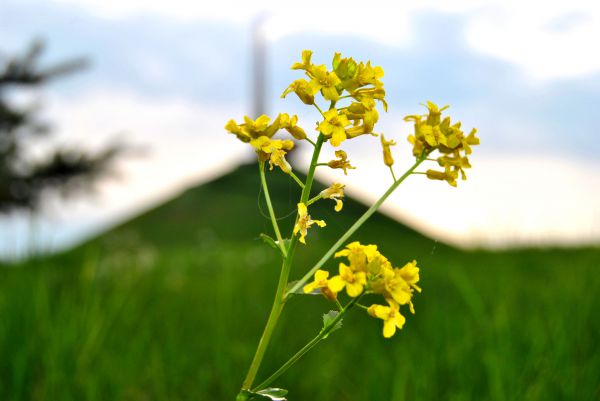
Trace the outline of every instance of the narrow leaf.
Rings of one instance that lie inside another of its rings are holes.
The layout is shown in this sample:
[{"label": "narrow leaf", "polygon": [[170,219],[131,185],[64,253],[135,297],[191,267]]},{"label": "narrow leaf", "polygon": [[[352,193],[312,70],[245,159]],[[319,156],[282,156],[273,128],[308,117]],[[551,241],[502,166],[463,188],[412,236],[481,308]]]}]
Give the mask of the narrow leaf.
[{"label": "narrow leaf", "polygon": [[323,315],[323,330],[327,330],[327,332],[325,336],[323,336],[323,339],[325,339],[333,332],[341,328],[342,326],[342,320],[344,319],[339,320],[333,327],[330,327],[334,320],[335,320],[339,313],[340,312],[332,310],[327,313]]}]

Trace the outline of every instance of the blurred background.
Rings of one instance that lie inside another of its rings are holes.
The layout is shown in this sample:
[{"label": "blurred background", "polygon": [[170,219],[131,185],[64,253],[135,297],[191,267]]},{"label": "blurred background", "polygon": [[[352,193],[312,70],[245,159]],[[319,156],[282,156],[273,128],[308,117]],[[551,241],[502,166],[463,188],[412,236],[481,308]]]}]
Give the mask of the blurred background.
[{"label": "blurred background", "polygon": [[[3,0],[0,4],[0,137],[0,260],[0,399],[121,400],[234,399],[258,339],[275,288],[277,255],[256,238],[270,228],[264,216],[253,152],[222,128],[228,120],[261,114],[294,113],[308,133],[319,116],[292,96],[280,100],[281,92],[301,74],[289,68],[305,48],[314,50],[313,62],[330,65],[334,51],[384,67],[389,112],[381,114],[376,130],[399,142],[394,151],[398,172],[412,164],[407,137],[413,127],[401,118],[425,111],[421,103],[451,104],[448,114],[467,130],[477,127],[482,144],[474,150],[468,179],[455,188],[414,175],[386,202],[380,214],[356,234],[356,239],[377,244],[397,265],[416,258],[422,266],[423,293],[416,300],[417,315],[408,317],[406,328],[390,342],[381,339],[379,323],[358,314],[281,380],[293,399],[342,400],[387,399],[591,400],[600,398],[599,306],[600,274],[600,145],[595,122],[600,96],[600,6],[591,1],[550,2],[526,1],[424,1],[414,4],[347,2],[342,4],[221,1],[210,5],[191,1]],[[346,184],[348,203],[339,217],[323,205],[315,215],[329,223],[300,254],[293,276],[299,277],[386,188],[390,179],[376,138],[359,138],[343,145],[355,167],[348,175],[321,170],[316,177],[325,186],[335,180]],[[319,329],[320,314],[329,308],[323,299],[293,299],[261,373],[267,376]],[[269,177],[282,225],[291,227],[297,194],[294,186],[275,170]],[[306,170],[310,149],[299,148],[292,160],[298,173]],[[334,154],[328,146],[322,160]]]}]

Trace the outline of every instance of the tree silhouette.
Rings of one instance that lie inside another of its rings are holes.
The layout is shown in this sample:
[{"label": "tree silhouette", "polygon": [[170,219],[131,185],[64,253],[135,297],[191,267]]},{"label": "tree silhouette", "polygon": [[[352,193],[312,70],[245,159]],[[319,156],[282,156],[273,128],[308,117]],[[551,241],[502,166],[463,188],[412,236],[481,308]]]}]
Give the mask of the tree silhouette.
[{"label": "tree silhouette", "polygon": [[98,178],[110,172],[115,158],[121,154],[124,149],[121,145],[111,145],[100,151],[92,152],[80,149],[55,146],[42,157],[33,157],[28,150],[33,141],[50,134],[49,126],[37,117],[38,110],[34,107],[18,107],[10,98],[11,93],[29,89],[38,89],[51,80],[73,73],[85,67],[87,63],[81,59],[67,61],[51,67],[41,68],[38,63],[44,47],[42,42],[36,40],[22,56],[8,57],[0,55],[0,214],[20,210],[36,211],[41,207],[44,195],[53,192],[66,195],[83,190],[90,190]]}]

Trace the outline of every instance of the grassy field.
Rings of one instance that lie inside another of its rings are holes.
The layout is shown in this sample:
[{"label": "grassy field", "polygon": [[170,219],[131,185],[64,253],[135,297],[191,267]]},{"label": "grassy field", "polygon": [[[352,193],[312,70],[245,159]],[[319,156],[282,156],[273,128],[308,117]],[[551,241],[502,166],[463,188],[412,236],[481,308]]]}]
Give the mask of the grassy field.
[{"label": "grassy field", "polygon": [[[258,214],[258,172],[245,166],[216,181],[188,191],[180,197],[69,252],[0,269],[0,400],[233,400],[247,368],[270,307],[279,266],[277,253],[258,239],[258,233],[269,232],[269,221]],[[451,400],[600,400],[600,248],[566,249],[524,249],[500,252],[460,251],[427,238],[378,214],[355,237],[365,243],[378,243],[383,253],[398,265],[416,258],[421,266],[422,294],[415,298],[416,315],[408,317],[406,327],[390,341],[381,337],[381,322],[359,311],[350,315],[339,330],[293,368],[276,384],[290,390],[289,400]],[[258,379],[270,373],[320,330],[322,314],[333,307],[320,297],[296,297],[290,300]],[[348,200],[340,217],[333,218],[332,202],[326,202],[313,214],[328,221],[328,228],[310,232],[311,248],[300,248],[292,276],[298,278],[365,208]],[[270,176],[277,210],[295,211],[296,189],[277,173]],[[293,217],[283,220],[287,233]]]}]

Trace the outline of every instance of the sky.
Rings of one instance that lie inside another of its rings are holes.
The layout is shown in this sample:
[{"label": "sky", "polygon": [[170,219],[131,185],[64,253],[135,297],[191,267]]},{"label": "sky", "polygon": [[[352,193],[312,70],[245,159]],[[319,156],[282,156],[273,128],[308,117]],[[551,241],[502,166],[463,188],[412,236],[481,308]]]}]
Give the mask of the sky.
[{"label": "sky", "polygon": [[[34,249],[48,251],[70,245],[178,194],[188,187],[219,176],[252,158],[252,152],[222,128],[231,117],[239,121],[251,111],[251,30],[257,18],[262,17],[261,29],[267,39],[267,114],[282,112],[296,113],[308,131],[318,117],[294,98],[279,99],[284,87],[301,75],[288,69],[304,49],[313,49],[315,62],[329,64],[334,51],[384,67],[389,112],[381,114],[377,130],[400,143],[394,149],[399,171],[413,163],[406,138],[413,127],[401,119],[406,115],[425,112],[420,103],[431,100],[441,105],[450,104],[449,114],[468,130],[477,126],[482,143],[474,153],[469,179],[455,188],[414,175],[384,204],[383,212],[435,238],[463,247],[504,247],[518,245],[566,245],[600,243],[600,140],[595,128],[596,107],[600,102],[600,53],[592,51],[600,40],[600,7],[591,1],[550,2],[526,1],[424,1],[405,6],[392,2],[344,2],[344,7],[332,8],[313,0],[289,7],[286,2],[267,1],[251,2],[223,1],[210,5],[187,0],[137,1],[64,0],[60,1],[6,0],[0,3],[0,54],[20,53],[33,38],[43,38],[48,46],[44,59],[46,64],[84,55],[92,65],[86,72],[53,83],[38,94],[44,117],[54,128],[53,142],[97,148],[110,141],[121,140],[144,147],[145,155],[122,160],[118,178],[101,183],[96,194],[68,200],[50,199],[42,215],[33,218],[17,215],[0,217],[0,257],[20,256]],[[356,167],[347,177],[325,169],[319,171],[319,179],[345,183],[348,194],[369,203],[377,199],[390,183],[377,138],[357,138],[344,147]],[[300,149],[299,168],[306,168],[309,155]],[[326,147],[323,160],[334,152]],[[34,150],[44,152],[43,144]]]}]

